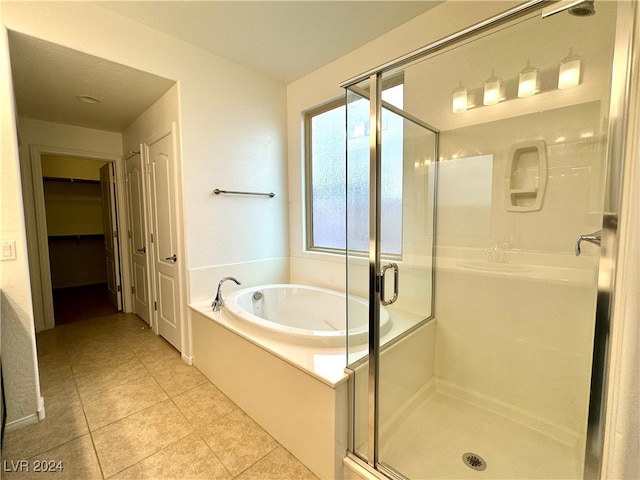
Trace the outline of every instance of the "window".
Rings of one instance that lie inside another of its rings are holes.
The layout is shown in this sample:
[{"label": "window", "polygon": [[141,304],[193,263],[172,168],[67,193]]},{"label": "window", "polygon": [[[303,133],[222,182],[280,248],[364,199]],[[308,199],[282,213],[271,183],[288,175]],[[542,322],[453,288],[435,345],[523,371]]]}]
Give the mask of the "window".
[{"label": "window", "polygon": [[[346,152],[348,135],[349,161],[349,248],[364,253],[368,248],[369,227],[368,223],[369,201],[369,124],[367,99],[349,104],[349,127],[346,126],[346,108],[344,99],[340,99],[308,112],[305,117],[306,152],[307,250],[344,251],[346,240]],[[382,229],[381,236],[383,253],[401,255],[402,233],[402,161],[403,157],[402,118],[387,109],[383,109],[383,135],[382,164],[383,172]],[[403,84],[397,81],[384,86],[383,100],[402,109]]]}]

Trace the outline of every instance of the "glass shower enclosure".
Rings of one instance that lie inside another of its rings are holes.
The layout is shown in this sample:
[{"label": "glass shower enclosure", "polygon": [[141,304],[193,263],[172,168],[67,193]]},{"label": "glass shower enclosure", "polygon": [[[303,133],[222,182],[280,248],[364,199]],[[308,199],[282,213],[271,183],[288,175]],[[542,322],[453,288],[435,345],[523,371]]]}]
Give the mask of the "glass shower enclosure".
[{"label": "glass shower enclosure", "polygon": [[484,469],[489,478],[589,478],[598,476],[601,426],[600,419],[606,344],[608,270],[615,238],[615,193],[621,159],[620,150],[632,2],[596,2],[596,11],[550,11],[545,2],[533,2],[345,83],[347,106],[347,296],[369,298],[369,342],[365,345],[348,341],[348,368],[351,378],[351,456],[392,478],[472,478]]}]

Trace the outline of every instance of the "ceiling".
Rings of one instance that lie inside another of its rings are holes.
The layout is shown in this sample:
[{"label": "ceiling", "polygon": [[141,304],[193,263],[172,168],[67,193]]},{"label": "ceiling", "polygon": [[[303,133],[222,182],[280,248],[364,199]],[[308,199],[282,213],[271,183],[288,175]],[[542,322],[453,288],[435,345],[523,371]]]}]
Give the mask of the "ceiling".
[{"label": "ceiling", "polygon": [[[23,117],[116,132],[121,132],[146,110],[172,86],[174,82],[157,76],[15,32],[9,32],[9,41],[15,100],[19,116]],[[100,103],[91,104],[80,101],[77,96],[86,95],[99,99]]]},{"label": "ceiling", "polygon": [[[239,1],[109,1],[91,2],[100,7],[160,31],[286,83],[293,81],[346,54],[437,5],[440,1]],[[110,131],[120,132],[152,104],[173,85],[173,81],[18,33],[9,32],[11,62],[18,115],[25,117]],[[88,104],[78,101],[77,95],[89,95],[100,99],[100,103]]]},{"label": "ceiling", "polygon": [[295,1],[100,1],[98,5],[145,25],[231,60],[241,65],[289,83],[340,57],[432,8],[441,1],[387,1],[320,1],[299,0]]}]

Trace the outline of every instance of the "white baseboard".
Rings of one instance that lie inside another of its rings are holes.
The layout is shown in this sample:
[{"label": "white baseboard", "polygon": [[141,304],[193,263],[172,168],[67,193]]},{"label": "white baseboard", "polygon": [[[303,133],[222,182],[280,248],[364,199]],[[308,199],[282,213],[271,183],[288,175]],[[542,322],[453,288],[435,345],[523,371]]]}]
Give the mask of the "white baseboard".
[{"label": "white baseboard", "polygon": [[183,353],[182,352],[181,357],[184,363],[190,366],[194,365],[193,364],[193,358],[192,356],[188,356]]},{"label": "white baseboard", "polygon": [[45,404],[44,397],[41,396],[39,397],[37,414],[38,416],[38,420],[41,421],[45,419]]},{"label": "white baseboard", "polygon": [[28,425],[38,423],[39,419],[39,413],[37,412],[22,418],[9,422],[5,426],[6,432],[17,430]]}]

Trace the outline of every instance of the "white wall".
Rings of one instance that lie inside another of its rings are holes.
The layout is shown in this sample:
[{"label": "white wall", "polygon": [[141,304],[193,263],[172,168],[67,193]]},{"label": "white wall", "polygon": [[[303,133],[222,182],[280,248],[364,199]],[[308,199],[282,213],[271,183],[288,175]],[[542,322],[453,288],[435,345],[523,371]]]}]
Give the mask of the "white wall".
[{"label": "white wall", "polygon": [[15,241],[16,259],[0,262],[0,312],[2,364],[2,374],[6,399],[7,423],[36,421],[38,412],[43,408],[40,396],[36,354],[35,333],[31,295],[20,173],[12,82],[8,57],[8,47],[7,32],[3,30],[0,34],[0,55],[1,53],[0,83],[3,87],[0,93],[2,107],[1,118],[2,138],[0,156],[0,241]]},{"label": "white wall", "polygon": [[[274,261],[287,266],[288,253],[285,130],[285,86],[279,82],[98,7],[85,2],[2,2],[2,27],[155,74],[179,82],[181,141],[185,191],[184,206],[189,267],[202,271],[231,263]],[[3,160],[17,154],[17,142],[11,136],[13,119],[9,101],[3,103],[3,116],[8,126],[2,130]],[[271,191],[277,193],[274,199],[243,197],[215,197],[211,191],[216,189]],[[14,228],[24,236],[21,208],[12,224],[3,220],[3,228]],[[22,295],[16,304],[30,316],[32,310],[30,300]],[[211,284],[211,292],[219,277],[215,271],[213,275],[201,275],[202,281]],[[3,80],[3,98],[11,99],[11,82]],[[25,348],[15,354],[17,364],[24,364]],[[275,275],[274,281],[285,281],[282,267]],[[9,66],[6,46],[2,52],[3,64]],[[20,187],[15,186],[3,190],[3,196]],[[33,322],[27,317],[21,322],[30,328]],[[241,279],[248,285],[254,280],[249,276]],[[3,183],[11,179],[13,175],[3,175]],[[121,152],[122,144],[118,139],[117,152]],[[92,150],[101,151],[95,142]]]},{"label": "white wall", "polygon": [[304,233],[304,166],[303,122],[304,112],[333,99],[342,97],[344,92],[339,83],[469,26],[519,3],[514,1],[496,2],[473,2],[473,8],[466,2],[447,2],[440,5],[329,64],[292,83],[287,86],[287,117],[290,206],[289,204],[291,281],[344,289],[344,257],[305,252]]},{"label": "white wall", "polygon": [[[285,86],[279,82],[98,7],[87,3],[17,2],[3,6],[3,22],[7,28],[158,75],[179,81],[181,138],[185,190],[185,217],[189,268],[201,268],[230,263],[287,257],[287,206],[285,144]],[[270,200],[242,197],[216,197],[211,193],[214,188],[237,190],[274,191],[277,197]]]}]

